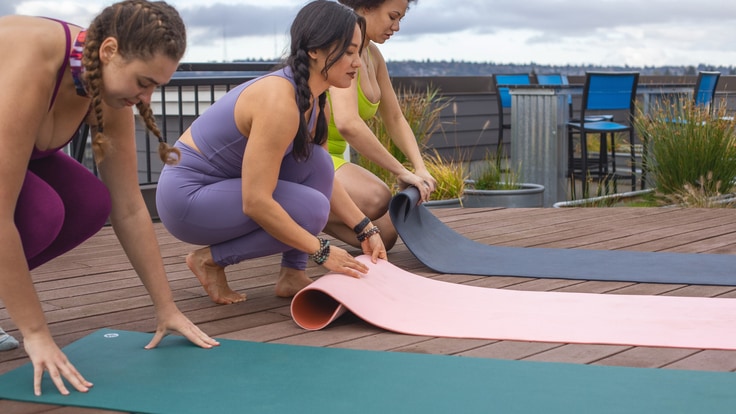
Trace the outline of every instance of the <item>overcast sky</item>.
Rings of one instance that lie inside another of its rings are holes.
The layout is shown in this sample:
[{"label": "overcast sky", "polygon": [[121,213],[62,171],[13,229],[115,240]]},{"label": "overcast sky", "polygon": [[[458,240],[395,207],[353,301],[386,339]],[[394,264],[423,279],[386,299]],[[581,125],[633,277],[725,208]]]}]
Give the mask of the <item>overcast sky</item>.
[{"label": "overcast sky", "polygon": [[[456,60],[503,63],[632,65],[637,66],[687,65],[736,65],[736,1],[730,0],[614,0],[419,0],[410,10],[402,23],[400,32],[380,48],[388,60]],[[292,19],[306,0],[210,0],[208,6],[204,0],[169,0],[181,13],[188,28],[189,45],[184,61],[197,62],[254,58],[273,59],[281,56],[287,44],[286,34]],[[26,14],[56,17],[85,26],[110,0],[0,0],[0,14]]]}]

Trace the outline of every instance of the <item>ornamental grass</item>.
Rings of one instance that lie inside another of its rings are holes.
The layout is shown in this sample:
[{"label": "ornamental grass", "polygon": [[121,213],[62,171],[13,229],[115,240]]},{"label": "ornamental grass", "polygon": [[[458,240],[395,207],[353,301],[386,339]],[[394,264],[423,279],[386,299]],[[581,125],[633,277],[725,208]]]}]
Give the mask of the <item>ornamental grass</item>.
[{"label": "ornamental grass", "polygon": [[[429,86],[423,91],[419,91],[409,88],[403,88],[397,91],[398,100],[402,111],[417,141],[420,151],[425,152],[427,143],[433,134],[440,126],[439,122],[441,111],[448,106],[449,102],[441,97],[439,88]],[[411,170],[411,166],[403,152],[396,146],[390,137],[381,118],[377,115],[367,121],[368,126],[386,149],[401,163]],[[393,190],[397,191],[396,178],[390,172],[372,162],[362,155],[358,153],[356,163],[370,171],[383,181]]]},{"label": "ornamental grass", "polygon": [[437,150],[433,150],[424,154],[425,165],[428,171],[435,179],[437,183],[436,190],[430,194],[430,200],[445,200],[458,199],[462,201],[462,197],[465,189],[465,183],[468,177],[465,168],[461,162],[449,159],[443,159]]},{"label": "ornamental grass", "polygon": [[665,197],[673,195],[691,199],[695,196],[710,198],[733,192],[736,175],[736,148],[735,123],[733,117],[726,117],[724,106],[712,111],[705,107],[694,105],[691,100],[664,100],[660,105],[656,105],[645,115],[640,110],[635,119],[634,125],[643,145],[643,167],[648,179],[648,184]]}]

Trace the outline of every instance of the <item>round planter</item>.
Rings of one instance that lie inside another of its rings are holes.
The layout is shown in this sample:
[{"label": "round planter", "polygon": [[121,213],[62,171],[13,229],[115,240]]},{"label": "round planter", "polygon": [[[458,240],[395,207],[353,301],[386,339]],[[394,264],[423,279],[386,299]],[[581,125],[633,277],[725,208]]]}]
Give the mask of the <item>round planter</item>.
[{"label": "round planter", "polygon": [[431,209],[436,208],[455,208],[464,207],[466,198],[464,195],[463,197],[459,198],[448,199],[440,200],[431,200],[423,203],[424,206]]},{"label": "round planter", "polygon": [[544,203],[543,195],[544,191],[544,186],[538,184],[528,183],[522,183],[520,189],[506,190],[480,190],[467,187],[464,193],[465,200],[464,207],[507,207],[514,208],[543,207]]}]

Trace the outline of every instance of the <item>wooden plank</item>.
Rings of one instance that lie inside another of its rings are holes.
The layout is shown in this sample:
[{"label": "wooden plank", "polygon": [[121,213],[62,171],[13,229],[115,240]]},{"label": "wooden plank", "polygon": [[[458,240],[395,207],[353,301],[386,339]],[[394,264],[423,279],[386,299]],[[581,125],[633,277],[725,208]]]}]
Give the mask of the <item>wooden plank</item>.
[{"label": "wooden plank", "polygon": [[[693,369],[717,371],[736,371],[736,351],[617,346],[423,337],[397,334],[372,326],[348,313],[328,328],[320,331],[304,331],[291,320],[288,299],[275,297],[273,291],[280,264],[280,255],[251,260],[228,268],[228,278],[233,288],[249,295],[245,302],[226,306],[213,304],[184,262],[184,258],[195,246],[180,242],[171,236],[159,222],[154,227],[161,244],[161,250],[173,295],[180,309],[210,335],[223,338],[313,346],[456,355],[474,357],[674,369]],[[524,247],[589,248],[736,254],[734,209],[624,208],[536,209],[433,209],[434,214],[449,226],[467,237],[482,243]],[[151,332],[155,327],[155,314],[147,293],[128,262],[111,229],[107,227],[73,251],[34,270],[33,275],[53,335],[59,345],[64,346],[98,329],[106,327]],[[447,282],[479,287],[515,290],[736,298],[736,287],[591,281],[437,274],[419,262],[400,240],[388,256],[394,264],[416,274]],[[0,412],[61,414],[87,411],[42,405],[0,401]],[[0,353],[0,374],[29,362],[22,349]],[[0,307],[0,326],[18,337],[18,332],[4,307]],[[316,279],[326,271],[312,264],[306,272]],[[359,255],[358,250],[333,239],[335,244]]]},{"label": "wooden plank", "polygon": [[530,361],[560,362],[567,363],[578,363],[589,364],[604,358],[614,355],[631,348],[631,346],[590,344],[566,344],[536,354],[523,359]]}]

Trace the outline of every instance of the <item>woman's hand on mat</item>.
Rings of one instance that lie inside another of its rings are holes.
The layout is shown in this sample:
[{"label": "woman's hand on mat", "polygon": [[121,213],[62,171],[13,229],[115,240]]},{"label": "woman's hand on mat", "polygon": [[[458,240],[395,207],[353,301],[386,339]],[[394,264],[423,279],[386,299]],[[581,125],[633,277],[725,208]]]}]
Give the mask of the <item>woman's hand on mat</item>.
[{"label": "woman's hand on mat", "polygon": [[361,247],[364,254],[371,256],[373,263],[377,263],[378,259],[382,259],[387,260],[387,253],[382,239],[379,233],[376,233],[371,236],[365,240],[361,243]]},{"label": "woman's hand on mat", "polygon": [[54,384],[62,395],[67,395],[70,393],[64,382],[64,379],[79,392],[86,392],[94,385],[85,379],[70,362],[58,346],[53,340],[50,335],[39,335],[33,336],[25,336],[23,341],[25,350],[32,362],[34,370],[34,393],[37,397],[41,395],[41,383],[45,371],[48,371],[50,377]]},{"label": "woman's hand on mat", "polygon": [[423,202],[428,201],[431,193],[435,189],[436,183],[435,179],[427,173],[423,176],[409,172],[407,169],[407,172],[398,176],[397,178],[400,189],[404,189],[409,186],[414,186],[420,191],[420,201]]},{"label": "woman's hand on mat", "polygon": [[[428,189],[430,194],[436,190],[437,184],[436,179],[430,174],[426,168],[421,169],[417,169],[414,173],[422,179],[422,186]],[[428,194],[427,200],[430,198]]]},{"label": "woman's hand on mat", "polygon": [[218,341],[210,337],[202,331],[174,306],[166,311],[158,312],[157,317],[158,322],[156,331],[151,341],[144,348],[149,349],[155,348],[166,335],[169,330],[177,331],[194,344],[203,348],[210,348],[220,345]]},{"label": "woman's hand on mat", "polygon": [[323,264],[324,267],[333,272],[342,273],[355,278],[359,278],[368,272],[368,267],[363,263],[359,261],[344,249],[334,246],[330,246],[330,253],[328,259]]}]

